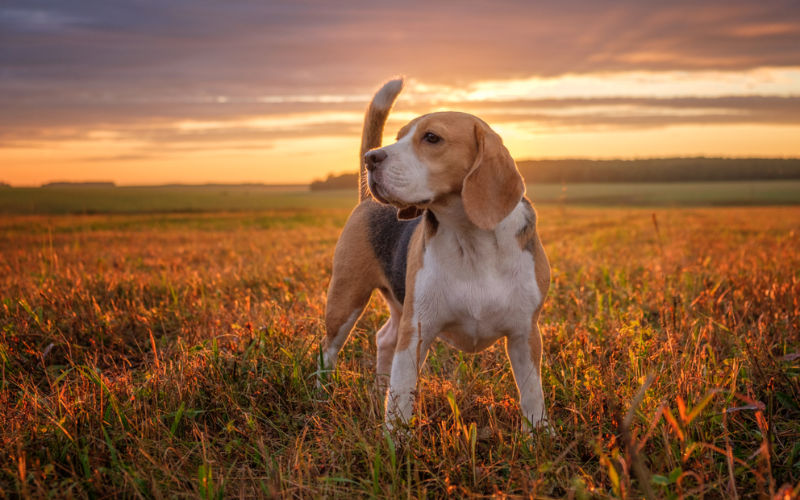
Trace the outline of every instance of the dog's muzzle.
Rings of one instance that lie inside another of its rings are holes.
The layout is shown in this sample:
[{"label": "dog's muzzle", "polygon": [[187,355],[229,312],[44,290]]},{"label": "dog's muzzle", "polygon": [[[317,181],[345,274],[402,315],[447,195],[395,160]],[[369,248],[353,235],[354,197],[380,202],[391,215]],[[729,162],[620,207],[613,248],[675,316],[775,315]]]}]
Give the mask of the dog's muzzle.
[{"label": "dog's muzzle", "polygon": [[370,151],[365,154],[365,158],[366,169],[370,172],[374,171],[388,156],[386,152],[382,149],[376,149]]}]

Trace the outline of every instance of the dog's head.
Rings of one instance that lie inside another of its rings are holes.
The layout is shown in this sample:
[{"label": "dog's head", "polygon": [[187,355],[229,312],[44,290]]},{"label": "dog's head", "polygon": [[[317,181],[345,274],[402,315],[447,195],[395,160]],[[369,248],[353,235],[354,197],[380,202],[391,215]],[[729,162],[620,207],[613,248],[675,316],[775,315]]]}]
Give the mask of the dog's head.
[{"label": "dog's head", "polygon": [[481,229],[492,229],[512,211],[524,194],[524,185],[515,163],[499,136],[485,122],[470,114],[454,112],[438,112],[417,117],[401,129],[396,143],[369,151],[365,156],[370,190],[379,201],[397,206],[399,218],[414,218],[426,208],[432,208],[453,196],[460,196],[467,218]]}]

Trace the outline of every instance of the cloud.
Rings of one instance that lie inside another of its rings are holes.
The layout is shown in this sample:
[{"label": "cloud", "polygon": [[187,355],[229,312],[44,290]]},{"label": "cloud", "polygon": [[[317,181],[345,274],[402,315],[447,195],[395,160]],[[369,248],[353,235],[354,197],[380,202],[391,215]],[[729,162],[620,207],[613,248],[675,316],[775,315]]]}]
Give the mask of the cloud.
[{"label": "cloud", "polygon": [[[70,111],[61,116],[51,112],[50,125],[42,126],[33,115],[12,125],[0,125],[0,144],[7,148],[41,146],[67,141],[119,142],[132,145],[142,154],[235,147],[239,149],[272,147],[276,141],[298,138],[337,137],[358,137],[362,125],[364,102],[317,104],[291,103],[269,104],[262,107],[252,104],[212,105],[169,107],[170,112],[155,120],[146,113],[135,114],[136,106],[126,106],[106,115],[102,109],[93,113],[87,112],[79,122],[70,121]],[[675,98],[619,97],[545,99],[482,100],[451,101],[445,106],[433,105],[429,102],[399,103],[387,126],[387,133],[396,130],[413,117],[442,107],[472,112],[494,125],[513,123],[525,129],[564,133],[600,129],[653,128],[692,124],[720,125],[745,124],[800,125],[800,97],[760,96],[684,97]]]},{"label": "cloud", "polygon": [[[379,83],[396,74],[410,75],[415,81],[402,96],[389,128],[398,126],[405,117],[444,107],[473,111],[491,121],[558,130],[671,126],[678,124],[797,124],[800,89],[800,4],[792,0],[688,2],[562,0],[556,3],[514,1],[404,2],[262,2],[254,0],[219,2],[213,0],[112,2],[96,0],[8,0],[0,8],[0,141],[4,147],[43,145],[72,140],[124,141],[138,145],[134,156],[172,149],[221,147],[260,148],[288,138],[358,136],[365,104]],[[180,129],[187,122],[210,123],[205,129]]]},{"label": "cloud", "polygon": [[465,102],[455,107],[478,114],[491,123],[522,123],[529,122],[529,126],[540,129],[582,131],[598,128],[608,129],[637,127],[644,128],[653,128],[693,124],[718,125],[746,124],[765,125],[771,124],[794,125],[800,124],[800,96],[790,97],[736,96],[715,98],[697,97],[663,98],[619,98],[518,100],[503,102]]},{"label": "cloud", "polygon": [[22,34],[31,33],[39,34],[50,33],[62,33],[81,22],[81,18],[73,16],[69,14],[42,8],[10,8],[0,9],[0,26],[4,26],[7,29],[12,29],[18,33]]},{"label": "cloud", "polygon": [[[710,69],[745,69],[763,66],[795,65],[800,58],[796,35],[800,20],[800,5],[791,1],[754,2],[742,0],[707,2],[603,2],[566,0],[555,4],[512,1],[486,2],[425,2],[414,0],[402,4],[364,1],[327,4],[304,2],[218,2],[203,0],[165,3],[153,0],[130,2],[13,0],[0,7],[0,60],[5,80],[59,83],[62,91],[107,92],[122,96],[139,93],[188,95],[282,93],[300,88],[315,93],[360,89],[365,91],[392,74],[405,73],[425,81],[460,85],[478,79],[500,79],[604,71]],[[31,26],[49,27],[33,37]]]}]

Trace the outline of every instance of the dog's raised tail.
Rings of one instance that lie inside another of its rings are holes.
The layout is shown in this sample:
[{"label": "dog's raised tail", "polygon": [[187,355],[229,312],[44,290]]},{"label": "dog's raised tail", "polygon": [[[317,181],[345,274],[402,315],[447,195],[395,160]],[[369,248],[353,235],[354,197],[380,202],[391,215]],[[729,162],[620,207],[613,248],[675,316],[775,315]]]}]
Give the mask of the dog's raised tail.
[{"label": "dog's raised tail", "polygon": [[381,146],[384,127],[390,111],[397,97],[402,90],[404,82],[402,78],[398,78],[389,81],[375,94],[367,110],[365,117],[359,161],[359,202],[371,196],[367,182],[367,175],[364,155],[370,150]]}]

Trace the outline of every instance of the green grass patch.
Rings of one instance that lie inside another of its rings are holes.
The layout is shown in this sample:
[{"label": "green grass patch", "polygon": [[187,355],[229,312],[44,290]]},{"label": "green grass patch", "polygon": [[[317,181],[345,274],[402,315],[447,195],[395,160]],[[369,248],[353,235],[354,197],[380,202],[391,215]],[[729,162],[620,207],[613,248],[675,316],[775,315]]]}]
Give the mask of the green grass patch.
[{"label": "green grass patch", "polygon": [[[356,190],[311,191],[294,188],[285,190],[258,186],[217,186],[177,187],[159,187],[74,187],[10,188],[0,189],[0,213],[15,214],[106,214],[244,212],[261,211],[350,209],[358,202]],[[772,181],[653,183],[528,184],[528,195],[534,202],[542,204],[645,206],[769,205],[800,204],[800,180]]]}]

